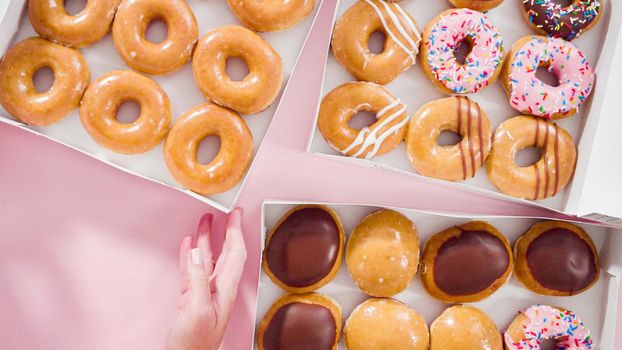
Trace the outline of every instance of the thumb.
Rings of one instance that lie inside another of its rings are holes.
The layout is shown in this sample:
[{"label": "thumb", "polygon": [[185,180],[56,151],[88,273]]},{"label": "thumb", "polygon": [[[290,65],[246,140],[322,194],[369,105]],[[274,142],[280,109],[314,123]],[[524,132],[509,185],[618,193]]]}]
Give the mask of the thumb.
[{"label": "thumb", "polygon": [[204,258],[200,248],[194,248],[189,255],[188,263],[189,279],[189,289],[192,293],[194,300],[202,303],[211,301],[210,279],[205,267]]}]

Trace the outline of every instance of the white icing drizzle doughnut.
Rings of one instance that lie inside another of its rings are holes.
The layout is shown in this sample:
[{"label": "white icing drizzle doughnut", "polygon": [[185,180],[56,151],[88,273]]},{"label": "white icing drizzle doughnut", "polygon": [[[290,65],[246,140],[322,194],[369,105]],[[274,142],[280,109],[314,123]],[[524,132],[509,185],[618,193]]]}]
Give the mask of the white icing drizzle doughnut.
[{"label": "white icing drizzle doughnut", "polygon": [[[387,34],[409,57],[414,65],[416,62],[416,56],[419,51],[419,44],[421,40],[421,36],[415,24],[403,9],[397,3],[390,3],[380,0],[363,0],[376,12]],[[395,27],[395,32],[391,26]]]}]

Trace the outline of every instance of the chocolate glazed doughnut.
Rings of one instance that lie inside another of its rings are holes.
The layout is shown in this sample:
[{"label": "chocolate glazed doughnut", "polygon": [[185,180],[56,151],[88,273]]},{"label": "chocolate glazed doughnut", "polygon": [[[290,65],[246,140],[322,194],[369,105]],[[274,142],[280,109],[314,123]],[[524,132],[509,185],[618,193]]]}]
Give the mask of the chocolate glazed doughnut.
[{"label": "chocolate glazed doughnut", "polygon": [[542,0],[538,1],[530,0],[522,0],[523,4],[523,16],[529,25],[537,31],[541,33],[571,41],[597,24],[602,14],[602,0],[573,0],[569,6],[560,5],[561,0]]},{"label": "chocolate glazed doughnut", "polygon": [[339,269],[343,254],[345,242],[344,232],[340,219],[334,211],[326,206],[314,205],[302,205],[289,210],[278,222],[267,237],[266,245],[263,254],[262,266],[266,274],[277,286],[291,293],[304,293],[313,291],[330,282],[336,275]]},{"label": "chocolate glazed doughnut", "polygon": [[600,269],[597,251],[593,242],[587,233],[581,228],[569,223],[557,221],[544,221],[535,224],[519,238],[514,247],[516,261],[515,272],[517,280],[531,290],[540,294],[558,296],[570,296],[580,294],[593,286],[598,279]]},{"label": "chocolate glazed doughnut", "polygon": [[423,285],[432,296],[446,303],[458,303],[479,301],[489,296],[506,283],[510,276],[513,266],[512,251],[508,240],[493,226],[483,221],[474,221],[449,228],[432,236],[425,244],[423,251],[420,269]]}]

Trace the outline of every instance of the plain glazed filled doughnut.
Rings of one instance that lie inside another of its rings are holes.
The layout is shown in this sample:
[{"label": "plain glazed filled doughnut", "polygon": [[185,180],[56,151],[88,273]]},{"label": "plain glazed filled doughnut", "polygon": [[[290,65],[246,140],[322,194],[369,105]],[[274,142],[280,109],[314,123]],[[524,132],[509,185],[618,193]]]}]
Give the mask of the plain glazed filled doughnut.
[{"label": "plain glazed filled doughnut", "polygon": [[240,21],[245,26],[257,32],[262,32],[283,30],[295,25],[311,13],[313,9],[315,0],[283,0],[273,1],[251,0],[227,0],[228,5],[234,14]]},{"label": "plain glazed filled doughnut", "polygon": [[588,330],[583,324],[576,314],[570,311],[555,307],[543,305],[534,305],[517,315],[504,334],[505,346],[507,350],[516,350],[527,349],[540,350],[543,342],[547,340],[552,339],[556,341],[556,349],[589,350],[593,348],[593,341]]},{"label": "plain glazed filled doughnut", "polygon": [[370,298],[355,308],[347,319],[344,329],[344,339],[346,350],[384,350],[388,349],[411,350],[428,350],[429,334],[425,319],[416,311],[405,304],[393,299]]},{"label": "plain glazed filled doughnut", "polygon": [[484,12],[492,9],[500,5],[504,0],[448,0],[452,5],[457,8],[468,8],[477,11]]},{"label": "plain glazed filled doughnut", "polygon": [[396,211],[388,210],[380,210],[365,217],[355,228],[349,238],[346,250],[346,262],[348,271],[358,288],[368,295],[378,297],[388,297],[405,290],[416,274],[419,261],[419,244],[418,235],[415,225],[406,217]]},{"label": "plain glazed filled doughnut", "polygon": [[[497,78],[501,70],[504,52],[502,36],[483,13],[467,9],[450,9],[441,13],[428,24],[423,34],[423,40],[420,58],[425,75],[443,92],[447,94],[468,94],[475,93],[493,83]],[[463,63],[456,59],[456,51],[463,43],[469,46],[471,50],[466,56]]]},{"label": "plain glazed filled doughnut", "polygon": [[335,212],[326,206],[314,205],[301,205],[290,210],[281,218],[266,238],[266,245],[263,253],[262,266],[265,273],[277,286],[291,293],[306,293],[316,290],[330,282],[336,275],[341,265],[345,243],[345,237],[341,221]]},{"label": "plain glazed filled doughnut", "polygon": [[[420,175],[451,181],[462,181],[474,176],[477,171],[483,166],[490,150],[492,132],[489,121],[484,111],[480,108],[479,104],[465,97],[456,96],[430,102],[421,107],[410,120],[406,135],[406,150],[412,166]],[[438,142],[439,135],[446,130],[454,132],[462,138],[457,144],[440,146]]]},{"label": "plain glazed filled doughnut", "polygon": [[448,308],[430,325],[430,350],[503,350],[503,344],[501,335],[493,320],[483,312],[476,308],[462,305],[457,305]]},{"label": "plain glazed filled doughnut", "polygon": [[[250,30],[240,26],[229,25],[214,29],[206,34],[199,42],[195,51],[192,62],[194,78],[199,89],[210,101],[234,110],[242,114],[255,114],[269,107],[275,100],[281,88],[282,80],[282,62],[279,55],[270,44],[261,37]],[[227,60],[234,57],[238,57],[244,60],[249,70],[249,74],[240,81],[231,80],[226,71]]]},{"label": "plain glazed filled doughnut", "polygon": [[[176,120],[166,139],[164,150],[165,160],[171,175],[181,184],[191,190],[203,195],[209,195],[223,192],[235,186],[243,177],[250,164],[253,153],[253,142],[252,135],[245,122],[239,115],[232,111],[210,103],[205,103],[189,110]],[[197,158],[197,153],[200,142],[208,136],[218,136],[220,140],[220,149],[214,159],[209,164],[200,164]]]},{"label": "plain glazed filled doughnut", "polygon": [[[340,85],[325,96],[321,103],[318,118],[318,127],[322,135],[329,145],[337,151],[348,156],[369,159],[387,153],[399,145],[402,141],[408,118],[406,107],[402,102],[381,85],[367,82],[354,82]],[[361,129],[356,129],[349,126],[350,121],[358,112],[370,112],[375,114],[377,120],[372,124]]]},{"label": "plain glazed filled doughnut", "polygon": [[[332,39],[332,51],[337,61],[357,79],[386,85],[403,72],[416,63],[416,57],[419,51],[419,44],[421,40],[420,32],[414,19],[397,4],[380,0],[361,0],[348,9],[337,22],[334,29]],[[369,50],[368,44],[371,35],[376,32],[383,32],[385,36],[384,48],[381,53],[375,54]]]},{"label": "plain glazed filled doughnut", "polygon": [[570,296],[580,294],[593,286],[598,279],[600,269],[597,250],[591,238],[582,228],[566,222],[556,221],[542,221],[534,225],[518,239],[514,247],[516,260],[515,271],[516,279],[529,289],[540,294],[558,296]]},{"label": "plain glazed filled doughnut", "polygon": [[568,6],[564,5],[560,0],[522,0],[523,4],[523,16],[531,27],[542,34],[565,39],[571,41],[590,29],[598,22],[602,14],[602,0],[572,0]]},{"label": "plain glazed filled doughnut", "polygon": [[510,277],[513,267],[512,249],[507,238],[493,226],[485,222],[479,221],[473,221],[460,225],[456,225],[434,235],[426,243],[423,250],[420,269],[422,282],[425,288],[433,297],[447,303],[459,303],[479,301],[489,296],[505,284]]},{"label": "plain glazed filled doughnut", "polygon": [[[79,105],[82,96],[90,80],[90,74],[87,62],[81,53],[77,50],[65,47],[40,38],[28,38],[18,43],[7,52],[0,63],[0,102],[8,113],[23,123],[40,126],[53,124],[63,118]],[[54,73],[54,82],[51,88],[44,92],[38,92],[33,82],[33,77],[38,70],[45,67],[50,68]]]},{"label": "plain glazed filled doughnut", "polygon": [[[190,58],[199,34],[197,23],[193,13],[184,0],[124,0],[119,7],[113,23],[112,33],[116,50],[128,66],[143,73],[160,75],[174,72],[183,66]],[[163,20],[166,24],[168,32],[168,37],[159,43],[150,42],[145,36],[147,28],[151,22],[158,19]]]},{"label": "plain glazed filled doughnut", "polygon": [[[554,196],[568,184],[574,173],[577,155],[576,147],[570,134],[552,122],[547,121],[540,118],[525,116],[518,116],[504,121],[497,129],[493,137],[492,149],[486,163],[487,176],[499,191],[511,196],[525,199],[536,200],[543,199]],[[542,151],[542,157],[532,165],[521,167],[514,161],[518,151],[529,147],[537,147]]]},{"label": "plain glazed filled doughnut", "polygon": [[[171,119],[171,106],[166,92],[154,81],[138,73],[132,71],[125,70],[110,72],[100,77],[90,84],[83,97],[80,108],[80,119],[85,129],[97,143],[118,153],[131,154],[143,153],[151,149],[160,143],[167,133]],[[128,101],[136,101],[140,107],[140,114],[136,120],[130,123],[121,123],[116,118],[117,111],[122,104]]]},{"label": "plain glazed filled doughnut", "polygon": [[28,6],[29,18],[32,25],[35,30],[41,37],[67,46],[79,48],[90,45],[98,41],[108,33],[114,17],[121,0],[88,0],[83,10],[74,15],[68,14],[65,9],[65,0],[28,0]]},{"label": "plain glazed filled doughnut", "polygon": [[321,294],[311,293],[307,294],[293,294],[285,295],[275,301],[259,324],[257,331],[258,350],[310,349],[317,350],[337,350],[339,338],[341,334],[342,324],[341,308],[334,300]]},{"label": "plain glazed filled doughnut", "polygon": [[[573,44],[561,39],[549,38],[538,36],[528,36],[520,39],[514,43],[503,68],[502,76],[503,86],[510,100],[511,107],[522,113],[546,118],[557,119],[567,117],[575,114],[593,90],[595,75],[593,70],[584,54]],[[558,80],[558,86],[551,86],[541,80],[535,75],[539,67],[546,67]]]}]

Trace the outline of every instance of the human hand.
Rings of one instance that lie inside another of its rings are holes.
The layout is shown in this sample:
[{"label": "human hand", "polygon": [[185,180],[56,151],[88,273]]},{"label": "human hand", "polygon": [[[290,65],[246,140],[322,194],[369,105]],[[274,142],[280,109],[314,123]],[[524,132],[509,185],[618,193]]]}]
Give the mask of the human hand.
[{"label": "human hand", "polygon": [[167,344],[167,350],[217,350],[221,343],[224,333],[237,293],[238,286],[246,258],[246,250],[243,237],[241,224],[242,218],[242,209],[236,208],[228,216],[226,227],[226,235],[222,251],[216,263],[214,263],[210,241],[210,237],[212,222],[212,214],[206,214],[201,218],[195,239],[191,236],[186,236],[183,240],[180,247],[181,290],[182,294],[175,319],[168,335]]}]

